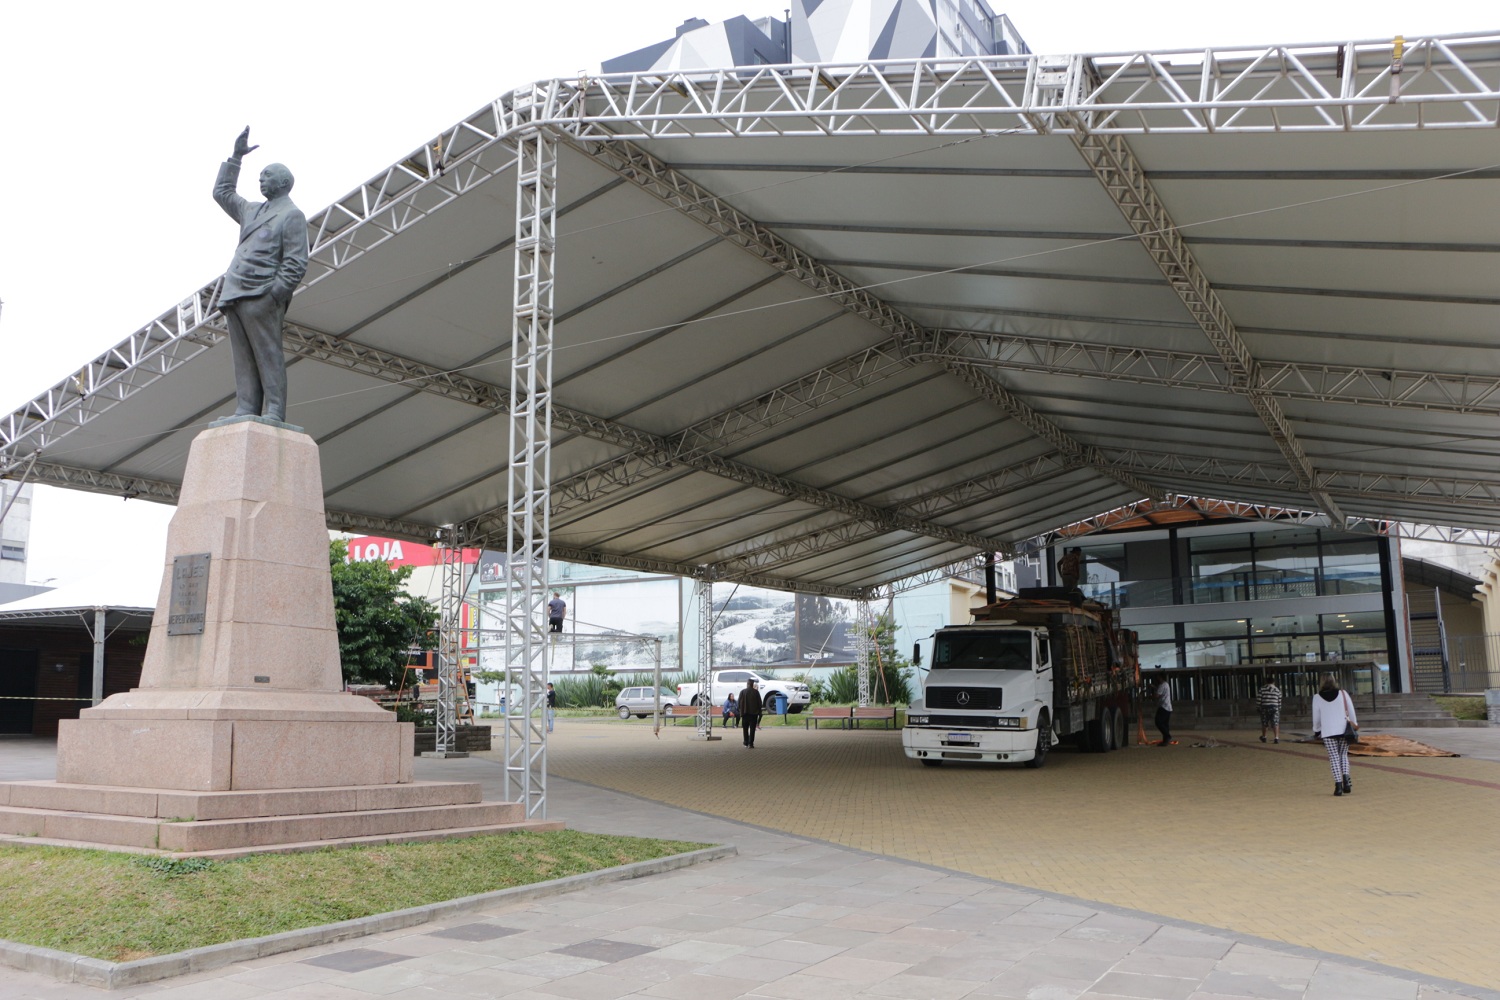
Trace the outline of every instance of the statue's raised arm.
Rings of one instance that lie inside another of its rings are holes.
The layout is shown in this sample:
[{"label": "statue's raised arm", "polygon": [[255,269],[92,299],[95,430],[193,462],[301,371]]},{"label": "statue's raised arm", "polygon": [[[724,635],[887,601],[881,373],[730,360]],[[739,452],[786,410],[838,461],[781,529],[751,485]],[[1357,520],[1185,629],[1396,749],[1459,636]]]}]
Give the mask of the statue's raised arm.
[{"label": "statue's raised arm", "polygon": [[249,139],[250,127],[246,126],[236,139],[232,159],[239,160],[249,153],[260,147],[257,145],[249,145]]}]

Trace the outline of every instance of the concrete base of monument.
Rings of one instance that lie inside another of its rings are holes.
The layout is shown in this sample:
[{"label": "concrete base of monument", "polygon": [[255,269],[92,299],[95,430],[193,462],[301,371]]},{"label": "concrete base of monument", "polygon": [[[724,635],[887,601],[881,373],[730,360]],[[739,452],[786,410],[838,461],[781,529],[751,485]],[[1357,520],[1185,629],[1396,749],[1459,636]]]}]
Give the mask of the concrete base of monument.
[{"label": "concrete base of monument", "polygon": [[228,858],[254,854],[322,849],[328,847],[439,839],[528,830],[564,829],[562,821],[527,820],[520,803],[483,802],[479,783],[411,782],[401,784],[219,792],[204,792],[44,781],[0,783],[0,840],[192,857]]}]

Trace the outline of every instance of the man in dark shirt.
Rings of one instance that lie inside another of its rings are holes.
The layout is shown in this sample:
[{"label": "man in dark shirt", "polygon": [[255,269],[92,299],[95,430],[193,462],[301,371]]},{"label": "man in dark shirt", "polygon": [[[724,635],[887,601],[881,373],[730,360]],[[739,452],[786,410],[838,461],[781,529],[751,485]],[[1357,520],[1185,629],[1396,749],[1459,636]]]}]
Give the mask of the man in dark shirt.
[{"label": "man in dark shirt", "polygon": [[556,701],[556,695],[553,683],[547,683],[545,713],[546,731],[550,734],[553,730],[555,717]]},{"label": "man in dark shirt", "polygon": [[557,633],[562,632],[565,618],[567,605],[562,599],[559,592],[554,591],[552,600],[548,602],[549,624],[549,631]]},{"label": "man in dark shirt", "polygon": [[762,712],[762,699],[757,687],[757,680],[751,677],[739,696],[739,709],[744,747],[754,748],[755,735]]}]

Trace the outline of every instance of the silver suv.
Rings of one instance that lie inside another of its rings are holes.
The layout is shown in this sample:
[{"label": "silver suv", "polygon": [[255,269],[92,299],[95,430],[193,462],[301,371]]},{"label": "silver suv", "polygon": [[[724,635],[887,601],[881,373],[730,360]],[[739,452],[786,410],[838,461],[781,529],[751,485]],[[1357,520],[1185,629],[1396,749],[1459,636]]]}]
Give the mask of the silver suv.
[{"label": "silver suv", "polygon": [[[617,713],[621,719],[628,719],[633,715],[644,717],[651,715],[655,711],[656,701],[652,686],[626,687],[616,697]],[[672,716],[677,705],[677,695],[664,686],[661,690],[661,704],[664,715]]]}]

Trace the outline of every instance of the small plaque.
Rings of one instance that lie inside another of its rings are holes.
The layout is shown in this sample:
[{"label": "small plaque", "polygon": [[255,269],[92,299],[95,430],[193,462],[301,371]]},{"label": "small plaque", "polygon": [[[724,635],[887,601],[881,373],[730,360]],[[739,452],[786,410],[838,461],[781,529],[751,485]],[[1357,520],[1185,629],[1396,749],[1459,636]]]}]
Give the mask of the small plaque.
[{"label": "small plaque", "polygon": [[209,553],[174,556],[167,635],[203,634],[205,627],[208,576],[210,557]]}]

